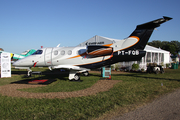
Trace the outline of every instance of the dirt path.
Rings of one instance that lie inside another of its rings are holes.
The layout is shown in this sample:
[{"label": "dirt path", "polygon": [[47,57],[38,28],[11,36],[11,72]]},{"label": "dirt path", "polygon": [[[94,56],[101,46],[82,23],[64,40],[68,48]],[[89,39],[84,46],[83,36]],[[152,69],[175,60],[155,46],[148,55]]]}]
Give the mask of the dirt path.
[{"label": "dirt path", "polygon": [[99,80],[98,82],[93,85],[89,88],[82,90],[70,92],[59,92],[41,93],[34,93],[19,91],[17,89],[29,88],[42,87],[45,85],[36,85],[18,84],[10,84],[2,86],[0,86],[0,94],[2,94],[4,96],[20,97],[29,98],[36,98],[40,99],[45,98],[51,99],[56,98],[63,99],[73,97],[79,97],[84,96],[93,95],[100,92],[107,91],[115,85],[117,83],[122,81],[116,80]]},{"label": "dirt path", "polygon": [[172,93],[170,93],[159,98],[153,101],[153,102],[139,108],[135,110],[125,114],[123,116],[115,117],[112,119],[110,120],[180,120],[180,88]]}]

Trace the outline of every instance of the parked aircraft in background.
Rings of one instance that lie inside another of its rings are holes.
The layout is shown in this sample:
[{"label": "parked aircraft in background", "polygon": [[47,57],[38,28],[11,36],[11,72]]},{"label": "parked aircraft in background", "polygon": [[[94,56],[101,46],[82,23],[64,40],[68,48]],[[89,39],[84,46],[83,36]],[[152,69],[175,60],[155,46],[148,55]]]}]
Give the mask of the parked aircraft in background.
[{"label": "parked aircraft in background", "polygon": [[23,58],[28,56],[34,53],[36,50],[32,49],[31,50],[27,50],[20,54],[11,53],[10,52],[0,51],[0,55],[2,53],[10,53],[10,56],[11,54],[11,59],[12,61],[16,61]]},{"label": "parked aircraft in background", "polygon": [[144,48],[148,41],[152,33],[155,28],[160,26],[160,24],[161,24],[172,19],[172,18],[163,16],[165,17],[156,20],[139,25],[138,24],[136,28],[129,37],[123,40],[119,40],[96,36],[81,44],[75,47],[63,47],[43,48],[38,50],[33,54],[27,57],[17,61],[12,65],[19,67],[48,67],[51,69],[69,69],[70,71],[69,76],[69,80],[76,79],[74,80],[79,80],[80,78],[78,72],[84,72],[85,75],[88,75],[88,71],[91,69],[109,65],[119,62],[126,61],[137,61],[141,60],[141,58],[145,56],[146,52]]}]

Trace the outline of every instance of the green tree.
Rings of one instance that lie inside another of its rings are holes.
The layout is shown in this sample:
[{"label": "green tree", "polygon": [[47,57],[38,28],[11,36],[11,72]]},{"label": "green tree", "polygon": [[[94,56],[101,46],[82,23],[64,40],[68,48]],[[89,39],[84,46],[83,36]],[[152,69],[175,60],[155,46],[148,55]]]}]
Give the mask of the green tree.
[{"label": "green tree", "polygon": [[154,40],[154,41],[148,43],[148,45],[158,48],[160,48],[164,50],[170,51],[173,55],[177,55],[178,53],[179,51],[180,53],[180,42],[176,41],[169,41],[171,42],[167,41],[162,41],[162,42],[158,40]]},{"label": "green tree", "polygon": [[168,44],[165,46],[165,50],[170,51],[170,53],[174,54],[172,55],[177,55],[176,50],[176,46],[172,44],[168,43],[170,44]]},{"label": "green tree", "polygon": [[148,43],[148,45],[158,48],[160,48],[158,47],[162,48],[162,42],[159,40],[155,40],[153,41]]},{"label": "green tree", "polygon": [[176,48],[176,53],[180,52],[180,42],[176,41],[171,41],[171,42]]}]

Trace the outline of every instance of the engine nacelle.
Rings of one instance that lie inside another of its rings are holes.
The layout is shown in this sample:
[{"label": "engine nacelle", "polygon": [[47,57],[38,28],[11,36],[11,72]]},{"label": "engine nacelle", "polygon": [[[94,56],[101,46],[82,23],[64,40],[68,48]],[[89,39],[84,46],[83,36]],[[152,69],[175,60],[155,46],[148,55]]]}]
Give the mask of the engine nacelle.
[{"label": "engine nacelle", "polygon": [[87,55],[94,56],[102,56],[111,55],[113,52],[113,48],[112,47],[104,46],[100,46],[94,45],[96,46],[87,46]]}]

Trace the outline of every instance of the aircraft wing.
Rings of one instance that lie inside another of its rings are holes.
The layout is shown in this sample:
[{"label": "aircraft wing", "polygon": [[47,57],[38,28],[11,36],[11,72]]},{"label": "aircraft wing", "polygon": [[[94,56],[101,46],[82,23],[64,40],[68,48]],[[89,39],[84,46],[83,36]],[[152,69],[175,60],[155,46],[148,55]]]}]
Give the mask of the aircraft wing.
[{"label": "aircraft wing", "polygon": [[79,71],[91,71],[88,69],[77,66],[69,65],[59,65],[57,66],[53,66],[50,68],[55,69],[62,69],[60,68],[65,69],[69,69]]}]

